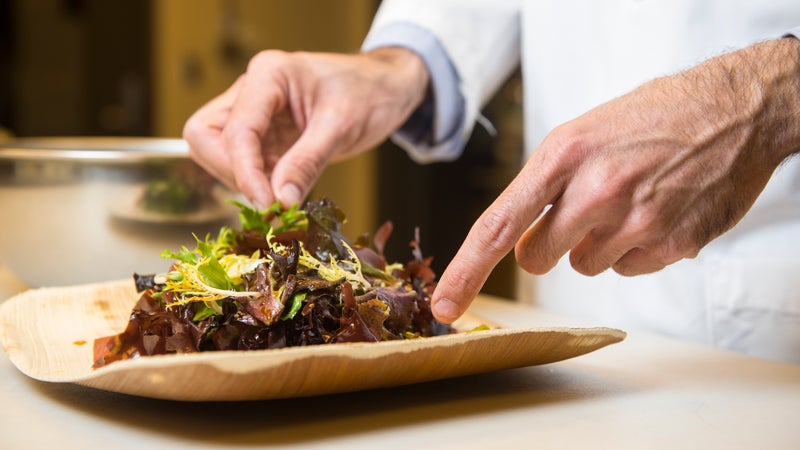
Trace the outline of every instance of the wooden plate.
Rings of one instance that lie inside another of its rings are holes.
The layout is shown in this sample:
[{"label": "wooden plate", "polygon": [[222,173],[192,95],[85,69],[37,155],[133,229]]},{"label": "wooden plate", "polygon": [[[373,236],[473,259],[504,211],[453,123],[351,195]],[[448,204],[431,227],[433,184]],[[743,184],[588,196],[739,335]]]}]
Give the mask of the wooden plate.
[{"label": "wooden plate", "polygon": [[[353,343],[252,351],[232,351],[156,356],[118,362],[96,370],[91,369],[94,338],[119,333],[126,325],[131,308],[138,298],[131,280],[97,284],[30,290],[12,297],[0,307],[0,339],[13,364],[24,374],[41,381],[75,383],[100,389],[147,397],[188,401],[222,401],[268,399],[311,396],[401,385],[472,374],[555,362],[585,354],[624,339],[625,332],[604,328],[578,328],[494,329],[421,339],[372,343]],[[487,321],[467,314],[454,325],[460,330],[467,330]]]}]

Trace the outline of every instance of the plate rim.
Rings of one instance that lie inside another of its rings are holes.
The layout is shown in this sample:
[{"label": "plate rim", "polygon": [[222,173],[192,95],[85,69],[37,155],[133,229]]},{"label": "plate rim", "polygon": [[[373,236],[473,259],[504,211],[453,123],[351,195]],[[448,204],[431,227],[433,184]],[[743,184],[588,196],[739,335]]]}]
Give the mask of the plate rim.
[{"label": "plate rim", "polygon": [[[468,311],[456,324],[457,333],[416,339],[373,342],[358,342],[289,347],[277,349],[234,350],[146,356],[134,359],[117,361],[96,369],[91,368],[92,360],[86,361],[87,371],[73,376],[59,376],[51,372],[45,373],[35,371],[37,358],[31,357],[22,347],[23,338],[18,330],[21,318],[10,317],[21,302],[33,300],[46,303],[54,294],[85,289],[100,293],[104,290],[130,289],[132,304],[138,296],[128,279],[107,282],[31,289],[11,297],[0,305],[0,339],[3,349],[17,370],[35,380],[50,383],[72,383],[117,392],[154,398],[170,398],[176,400],[224,400],[224,398],[192,398],[156,396],[138,393],[133,389],[107,389],[106,381],[120,375],[145,377],[151,371],[180,371],[203,365],[231,377],[278,370],[283,364],[313,363],[315,359],[332,358],[346,358],[353,360],[382,361],[386,358],[419,351],[433,353],[446,348],[471,351],[469,347],[483,345],[482,341],[493,340],[535,339],[538,333],[564,333],[576,338],[587,336],[603,342],[584,347],[570,356],[536,364],[546,364],[583,355],[624,340],[628,334],[620,329],[605,327],[551,327],[543,326],[520,328],[505,327]],[[491,329],[471,331],[475,323],[486,323]],[[439,378],[427,378],[410,382],[430,381]],[[511,365],[500,369],[510,369],[521,365]],[[230,360],[239,363],[226,365]],[[92,301],[93,297],[86,297],[86,301]],[[280,398],[272,396],[255,398]],[[93,346],[93,341],[85,343]]]}]

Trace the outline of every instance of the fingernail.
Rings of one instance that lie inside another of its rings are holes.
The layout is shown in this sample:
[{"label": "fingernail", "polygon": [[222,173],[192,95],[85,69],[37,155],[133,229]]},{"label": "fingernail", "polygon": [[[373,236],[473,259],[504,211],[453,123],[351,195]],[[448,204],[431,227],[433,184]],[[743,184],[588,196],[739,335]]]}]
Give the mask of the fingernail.
[{"label": "fingernail", "polygon": [[280,200],[284,205],[289,206],[300,202],[302,199],[300,189],[294,184],[290,183],[283,186],[280,191]]},{"label": "fingernail", "polygon": [[437,302],[432,305],[432,311],[437,320],[444,323],[451,323],[459,317],[460,311],[458,305],[446,298],[440,298]]}]

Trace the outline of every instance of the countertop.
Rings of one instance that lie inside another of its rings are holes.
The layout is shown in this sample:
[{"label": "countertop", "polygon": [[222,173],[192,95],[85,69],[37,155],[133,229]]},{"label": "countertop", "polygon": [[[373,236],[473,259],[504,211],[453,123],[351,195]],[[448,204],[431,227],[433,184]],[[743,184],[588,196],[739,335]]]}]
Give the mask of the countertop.
[{"label": "countertop", "polygon": [[[18,372],[4,353],[0,359],[0,449],[200,449],[213,448],[426,449],[468,448],[651,449],[800,449],[800,367],[772,362],[629,330],[627,340],[584,356],[557,363],[395,388],[311,398],[235,403],[186,403],[146,399],[94,390],[74,385],[37,382]],[[510,327],[581,325],[602,326],[551,316],[532,308],[502,299],[480,297],[471,311]]]}]

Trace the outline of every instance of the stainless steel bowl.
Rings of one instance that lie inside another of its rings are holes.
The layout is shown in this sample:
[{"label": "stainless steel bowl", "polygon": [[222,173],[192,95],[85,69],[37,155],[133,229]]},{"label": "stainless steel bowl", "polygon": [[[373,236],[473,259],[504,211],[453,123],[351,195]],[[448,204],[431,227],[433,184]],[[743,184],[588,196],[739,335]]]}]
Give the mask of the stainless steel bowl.
[{"label": "stainless steel bowl", "polygon": [[225,202],[232,194],[217,184],[188,158],[188,148],[184,141],[176,139],[76,137],[72,138],[23,138],[0,143],[0,266],[4,266],[25,283],[33,287],[76,284],[129,277],[135,272],[152,273],[166,270],[171,262],[160,258],[160,252],[166,248],[177,250],[183,245],[194,248],[193,233],[200,237],[217,232],[222,225],[233,225],[236,221],[236,208]]}]

